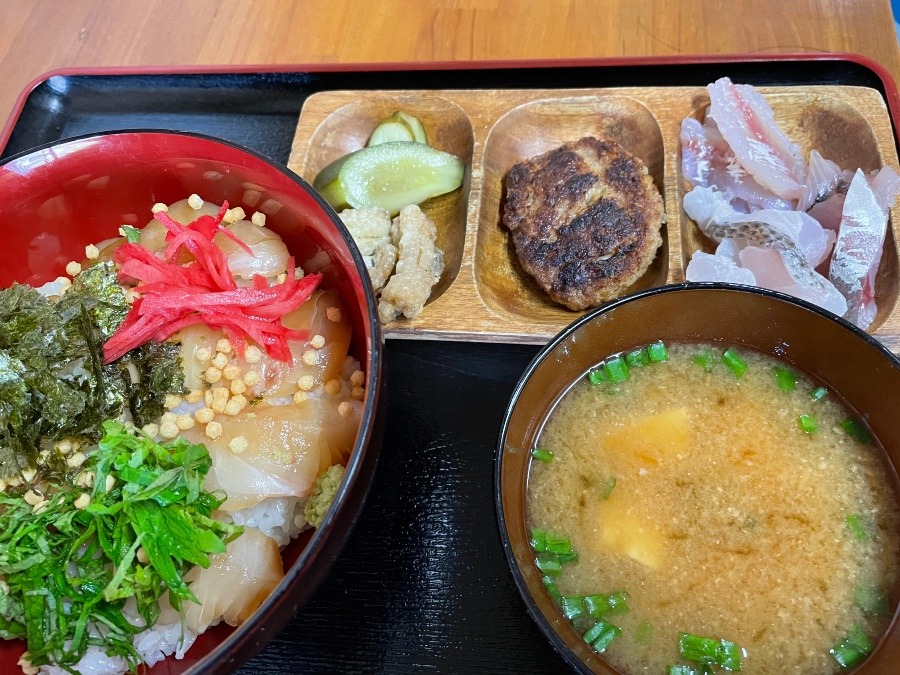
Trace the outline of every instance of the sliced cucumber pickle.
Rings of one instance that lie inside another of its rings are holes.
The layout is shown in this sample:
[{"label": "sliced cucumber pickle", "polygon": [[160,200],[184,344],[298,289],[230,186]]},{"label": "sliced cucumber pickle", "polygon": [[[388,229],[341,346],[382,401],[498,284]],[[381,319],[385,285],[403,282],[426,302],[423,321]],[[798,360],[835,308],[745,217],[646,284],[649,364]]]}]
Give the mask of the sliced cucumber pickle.
[{"label": "sliced cucumber pickle", "polygon": [[355,208],[381,206],[395,216],[404,206],[421,203],[433,197],[453,191],[462,185],[465,165],[459,158],[420,143],[398,142],[388,142],[369,147],[347,156],[336,180],[328,184],[321,192],[333,207],[340,208],[346,204]]},{"label": "sliced cucumber pickle", "polygon": [[378,125],[369,138],[367,143],[367,147],[378,145],[387,142],[412,142],[415,140],[410,128],[406,125],[398,121],[384,121]]},{"label": "sliced cucumber pickle", "polygon": [[410,132],[414,141],[423,144],[428,144],[427,138],[424,127],[420,120],[416,117],[400,111],[396,111],[390,118],[384,122],[398,122],[404,124]]},{"label": "sliced cucumber pickle", "polygon": [[353,153],[350,153],[339,158],[328,165],[319,172],[313,182],[313,188],[321,192],[328,184],[337,180],[341,167]]}]

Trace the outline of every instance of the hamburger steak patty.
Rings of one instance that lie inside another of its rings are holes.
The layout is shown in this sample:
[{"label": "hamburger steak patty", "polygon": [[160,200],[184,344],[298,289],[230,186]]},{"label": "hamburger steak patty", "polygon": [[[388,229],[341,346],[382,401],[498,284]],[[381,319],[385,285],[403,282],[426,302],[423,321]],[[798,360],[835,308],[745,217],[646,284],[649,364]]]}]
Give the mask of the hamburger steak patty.
[{"label": "hamburger steak patty", "polygon": [[502,222],[510,231],[521,265],[555,301],[576,311],[594,306],[619,296],[647,270],[662,242],[660,229],[665,216],[662,198],[642,161],[615,142],[586,137],[515,165],[509,172],[506,181],[507,195]]}]

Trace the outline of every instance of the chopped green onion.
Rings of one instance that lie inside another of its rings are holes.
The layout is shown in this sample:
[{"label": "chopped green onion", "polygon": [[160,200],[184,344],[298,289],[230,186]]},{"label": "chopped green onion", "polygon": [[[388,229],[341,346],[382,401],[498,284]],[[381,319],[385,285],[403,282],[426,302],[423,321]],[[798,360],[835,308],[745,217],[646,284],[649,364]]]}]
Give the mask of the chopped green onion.
[{"label": "chopped green onion", "polygon": [[817,430],[817,423],[815,418],[811,415],[804,414],[799,416],[798,422],[801,430],[807,434],[814,434]]},{"label": "chopped green onion", "polygon": [[627,353],[625,359],[626,363],[630,368],[647,366],[650,363],[651,359],[646,349],[642,348],[638,348]]},{"label": "chopped green onion", "polygon": [[819,386],[813,390],[810,394],[811,398],[815,401],[819,401],[827,395],[828,391],[824,386]]},{"label": "chopped green onion", "polygon": [[865,541],[869,539],[870,535],[861,515],[857,514],[851,514],[846,517],[846,524],[857,541]]},{"label": "chopped green onion", "polygon": [[535,448],[532,452],[532,457],[537,460],[541,461],[545,463],[551,463],[554,457],[553,453],[548,450],[541,448]]},{"label": "chopped green onion", "polygon": [[605,364],[605,370],[610,382],[615,383],[620,383],[626,381],[629,377],[629,372],[628,367],[625,361],[622,357],[617,355],[607,360]]},{"label": "chopped green onion", "polygon": [[583,596],[563,596],[561,600],[561,608],[565,617],[571,621],[573,621],[587,615]]},{"label": "chopped green onion", "polygon": [[841,423],[841,427],[852,437],[859,442],[865,444],[871,444],[873,441],[872,437],[865,425],[861,420],[854,418],[848,418]]},{"label": "chopped green onion", "polygon": [[702,671],[695,670],[692,666],[678,665],[669,665],[667,671],[667,675],[701,675]]},{"label": "chopped green onion", "polygon": [[887,595],[882,589],[875,585],[871,584],[860,584],[856,586],[854,599],[856,606],[860,608],[865,615],[880,617],[886,617],[890,616],[890,607]]},{"label": "chopped green onion", "polygon": [[120,229],[122,233],[125,237],[129,243],[139,243],[141,234],[140,230],[134,227],[127,225],[123,225]]},{"label": "chopped green onion", "polygon": [[734,347],[730,347],[722,354],[722,360],[738,379],[742,378],[747,369],[747,364],[736,351]]},{"label": "chopped green onion", "polygon": [[798,381],[797,375],[789,369],[779,366],[775,366],[774,371],[777,385],[782,391],[789,392],[794,390]]},{"label": "chopped green onion", "polygon": [[653,633],[652,625],[648,621],[644,621],[638,625],[636,629],[636,641],[640,644],[647,645],[652,641]]},{"label": "chopped green onion", "polygon": [[542,581],[548,592],[548,593],[556,604],[560,604],[562,601],[562,596],[557,588],[553,577],[547,576],[543,576]]},{"label": "chopped green onion", "polygon": [[558,535],[547,532],[545,539],[546,546],[545,551],[558,555],[566,555],[574,553],[569,538],[563,535]]},{"label": "chopped green onion", "polygon": [[604,368],[602,366],[598,368],[589,372],[588,375],[588,379],[591,384],[595,386],[605,383],[609,381],[609,379]]},{"label": "chopped green onion", "polygon": [[715,356],[711,349],[707,348],[704,348],[692,358],[693,362],[708,371],[712,369],[715,363]]},{"label": "chopped green onion", "polygon": [[668,355],[666,347],[662,341],[658,341],[651,344],[646,348],[651,362],[656,363],[664,362],[668,360]]},{"label": "chopped green onion", "polygon": [[679,636],[679,651],[682,658],[701,664],[715,664],[727,670],[737,671],[741,669],[741,650],[735,643],[724,639],[718,640],[682,632]]},{"label": "chopped green onion", "polygon": [[600,497],[604,500],[609,499],[613,490],[616,486],[616,481],[615,477],[608,477],[601,486],[600,493]]},{"label": "chopped green onion", "polygon": [[542,555],[537,557],[535,560],[535,564],[538,568],[545,576],[556,577],[561,574],[562,568],[560,560],[555,556],[546,556]]},{"label": "chopped green onion", "polygon": [[583,638],[596,652],[601,653],[606,650],[614,638],[622,632],[619,628],[607,622],[600,620],[584,633]]},{"label": "chopped green onion", "polygon": [[585,606],[589,614],[594,618],[600,618],[609,614],[623,614],[628,612],[629,608],[627,600],[628,596],[625,590],[610,594],[601,594],[589,595],[585,597]]},{"label": "chopped green onion", "polygon": [[547,550],[546,543],[547,534],[545,531],[538,528],[531,528],[531,537],[530,542],[532,549],[539,553]]},{"label": "chopped green onion", "polygon": [[873,645],[861,626],[854,624],[841,641],[829,651],[840,666],[844,668],[849,668],[861,661],[866,655],[872,651]]}]

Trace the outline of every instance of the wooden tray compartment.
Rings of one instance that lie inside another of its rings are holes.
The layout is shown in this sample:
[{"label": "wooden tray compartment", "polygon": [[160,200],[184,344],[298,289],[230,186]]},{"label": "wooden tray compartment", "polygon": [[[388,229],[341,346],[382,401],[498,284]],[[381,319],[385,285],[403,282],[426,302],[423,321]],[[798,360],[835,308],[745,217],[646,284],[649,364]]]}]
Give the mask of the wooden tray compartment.
[{"label": "wooden tray compartment", "polygon": [[[581,314],[554,304],[521,268],[506,230],[501,226],[505,175],[514,163],[587,135],[614,139],[643,160],[663,197],[668,221],[662,228],[663,243],[649,271],[631,287],[630,291],[684,281],[684,269],[694,251],[715,249],[680,207],[685,188],[680,173],[680,121],[688,115],[702,120],[709,102],[705,87],[627,87],[602,89],[542,90],[330,91],[310,95],[302,109],[288,165],[310,182],[327,163],[362,146],[378,122],[399,109],[421,117],[432,145],[460,156],[468,165],[462,189],[423,205],[438,227],[438,245],[445,249],[446,270],[423,313],[411,320],[401,319],[385,325],[386,336],[395,337],[543,343]],[[881,94],[867,87],[819,85],[757,88],[767,97],[784,132],[807,152],[814,148],[846,169],[860,167],[867,171],[898,163],[891,120]],[[894,208],[876,286],[879,311],[871,331],[892,349],[900,349],[900,312],[898,308],[898,252],[894,226],[900,212]]]}]

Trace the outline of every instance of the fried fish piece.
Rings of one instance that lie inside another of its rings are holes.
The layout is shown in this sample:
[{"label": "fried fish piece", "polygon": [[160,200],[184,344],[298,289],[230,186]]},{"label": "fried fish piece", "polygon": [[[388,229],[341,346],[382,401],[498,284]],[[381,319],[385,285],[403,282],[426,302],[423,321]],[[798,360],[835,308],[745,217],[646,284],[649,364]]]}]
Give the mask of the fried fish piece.
[{"label": "fried fish piece", "polygon": [[586,137],[512,166],[506,180],[507,193],[502,222],[510,232],[521,265],[554,300],[574,310],[586,309],[619,296],[647,270],[662,243],[660,228],[665,219],[663,200],[642,161],[613,141]]}]

